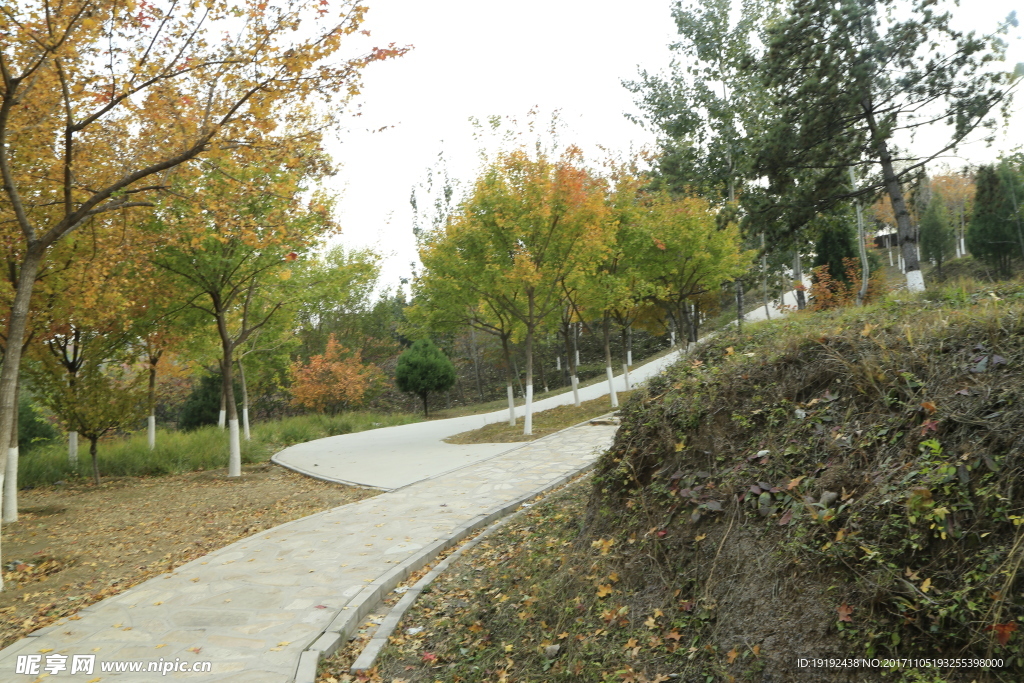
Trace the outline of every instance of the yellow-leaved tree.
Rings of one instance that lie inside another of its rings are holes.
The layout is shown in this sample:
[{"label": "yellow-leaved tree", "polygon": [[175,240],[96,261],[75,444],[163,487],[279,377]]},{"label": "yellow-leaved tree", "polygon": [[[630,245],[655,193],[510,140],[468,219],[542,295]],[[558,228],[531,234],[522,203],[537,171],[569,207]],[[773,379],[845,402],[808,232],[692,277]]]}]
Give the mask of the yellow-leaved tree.
[{"label": "yellow-leaved tree", "polygon": [[[7,347],[0,379],[0,444],[9,443],[15,409],[15,390],[33,289],[51,246],[98,215],[150,206],[153,195],[168,188],[176,169],[223,147],[256,149],[286,121],[305,112],[296,103],[333,102],[325,111],[338,111],[337,102],[358,93],[360,71],[371,62],[402,54],[394,46],[350,58],[335,58],[346,37],[359,29],[366,8],[352,1],[295,0],[270,6],[262,0],[141,3],[134,0],[31,0],[0,5],[0,219],[16,275],[15,296],[6,320]],[[6,465],[6,448],[0,448],[0,473]]]},{"label": "yellow-leaved tree", "polygon": [[432,267],[466,275],[463,285],[474,295],[482,310],[493,309],[487,317],[496,320],[500,317],[519,327],[524,337],[526,374],[524,434],[532,434],[533,344],[539,328],[564,302],[564,282],[575,272],[599,260],[611,237],[611,224],[606,219],[605,182],[584,167],[581,150],[571,146],[555,159],[543,152],[531,154],[522,148],[498,154],[475,182],[471,192],[435,242],[448,242],[455,248],[447,250],[449,261],[435,261]]}]

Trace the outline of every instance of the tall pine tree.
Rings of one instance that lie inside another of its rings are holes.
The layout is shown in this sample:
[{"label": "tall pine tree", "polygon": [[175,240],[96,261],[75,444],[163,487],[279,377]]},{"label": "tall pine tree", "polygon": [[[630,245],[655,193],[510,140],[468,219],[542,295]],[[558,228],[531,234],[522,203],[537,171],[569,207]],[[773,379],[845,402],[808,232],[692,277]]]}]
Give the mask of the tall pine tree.
[{"label": "tall pine tree", "polygon": [[[1008,99],[1009,75],[981,67],[986,62],[1003,58],[1005,46],[998,38],[958,32],[951,25],[950,13],[935,11],[936,0],[914,0],[907,9],[897,0],[794,0],[787,16],[770,28],[771,37],[766,59],[750,68],[762,68],[768,92],[780,112],[759,146],[756,169],[769,180],[768,190],[782,204],[824,208],[851,196],[843,177],[851,165],[880,175],[876,181],[859,187],[857,195],[869,195],[882,188],[891,198],[898,230],[898,241],[906,266],[907,287],[914,292],[925,288],[918,264],[917,241],[900,182],[931,160],[953,148],[978,127],[989,122],[992,108]],[[893,137],[900,131],[913,130],[936,121],[950,121],[953,130],[947,142],[902,166],[893,159]]]},{"label": "tall pine tree", "polygon": [[942,279],[942,268],[943,262],[953,255],[956,244],[956,237],[953,226],[950,220],[944,197],[938,192],[932,192],[920,221],[920,232],[922,257],[935,262],[938,277]]},{"label": "tall pine tree", "polygon": [[1019,217],[1015,211],[1011,182],[1015,181],[1015,174],[1008,167],[1001,170],[992,164],[979,167],[976,178],[976,194],[973,211],[966,235],[966,245],[972,255],[985,261],[997,269],[1002,276],[1008,276],[1011,272],[1012,258],[1021,251],[1017,221]]}]

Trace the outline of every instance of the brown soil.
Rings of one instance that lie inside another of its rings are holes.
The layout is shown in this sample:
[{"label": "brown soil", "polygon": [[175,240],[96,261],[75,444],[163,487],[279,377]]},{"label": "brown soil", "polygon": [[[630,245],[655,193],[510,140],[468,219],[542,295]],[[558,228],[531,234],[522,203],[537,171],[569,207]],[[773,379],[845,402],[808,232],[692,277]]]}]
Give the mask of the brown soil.
[{"label": "brown soil", "polygon": [[83,607],[249,535],[298,518],[375,495],[376,491],[320,482],[266,463],[244,467],[242,477],[229,479],[223,470],[148,478],[110,478],[100,485],[80,484],[42,488],[19,492],[19,522],[3,525],[4,592],[0,593],[0,647]]}]

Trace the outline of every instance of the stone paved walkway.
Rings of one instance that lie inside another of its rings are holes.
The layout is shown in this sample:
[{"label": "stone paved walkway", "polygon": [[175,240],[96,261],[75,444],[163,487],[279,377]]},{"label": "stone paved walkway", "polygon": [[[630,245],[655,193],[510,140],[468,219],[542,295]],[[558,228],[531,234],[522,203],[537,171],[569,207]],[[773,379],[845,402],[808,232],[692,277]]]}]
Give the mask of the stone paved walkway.
[{"label": "stone paved walkway", "polygon": [[[517,502],[587,467],[610,443],[616,427],[583,425],[535,441],[489,459],[370,498],[282,525],[243,540],[82,610],[78,619],[63,620],[0,651],[0,681],[35,681],[36,675],[15,673],[19,655],[40,655],[40,672],[64,655],[66,669],[53,672],[45,681],[147,681],[187,679],[207,682],[284,683],[294,680],[302,653],[317,643],[345,638],[339,625],[351,614],[347,609],[368,610],[367,598],[390,590],[405,574],[395,569],[454,535],[469,522],[484,523]],[[108,673],[100,670],[102,664],[123,661],[164,664],[212,662],[210,673]],[[73,655],[96,655],[93,673],[70,674]],[[310,656],[303,657],[308,678]]]}]

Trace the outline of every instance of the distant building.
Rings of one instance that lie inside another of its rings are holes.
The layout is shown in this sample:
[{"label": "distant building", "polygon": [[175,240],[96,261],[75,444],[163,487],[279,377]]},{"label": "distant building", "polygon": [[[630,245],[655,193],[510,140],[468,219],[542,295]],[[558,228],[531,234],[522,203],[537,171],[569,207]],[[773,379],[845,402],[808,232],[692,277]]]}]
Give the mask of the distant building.
[{"label": "distant building", "polygon": [[895,247],[898,245],[897,232],[893,227],[885,226],[877,231],[874,238],[874,246],[877,248],[886,248]]}]

